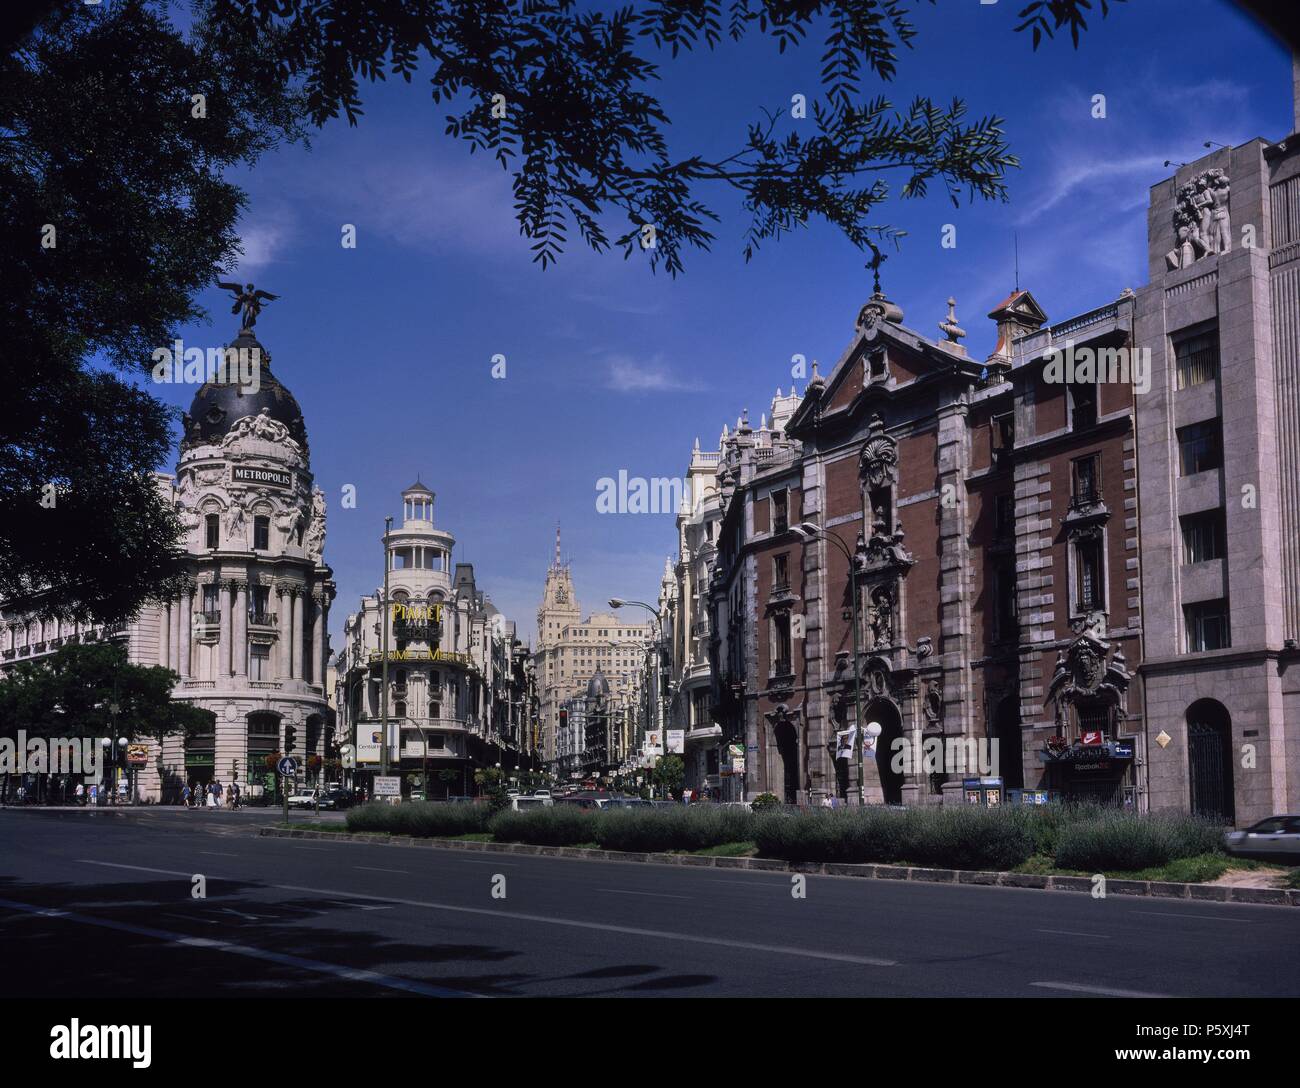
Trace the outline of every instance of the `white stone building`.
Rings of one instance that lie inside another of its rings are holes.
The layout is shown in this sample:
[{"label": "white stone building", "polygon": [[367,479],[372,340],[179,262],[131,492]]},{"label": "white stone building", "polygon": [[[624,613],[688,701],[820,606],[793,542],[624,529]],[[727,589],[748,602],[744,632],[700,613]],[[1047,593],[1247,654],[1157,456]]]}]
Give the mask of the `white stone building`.
[{"label": "white stone building", "polygon": [[[532,768],[536,736],[536,711],[529,650],[516,637],[515,623],[504,618],[476,584],[472,563],[453,563],[454,535],[433,525],[434,493],[418,481],[402,492],[403,517],[383,538],[389,567],[388,666],[391,773],[404,776],[404,793],[424,791],[428,797],[472,793],[474,770],[499,765],[507,772]],[[343,647],[335,664],[339,678],[339,735],[357,746],[358,771],[366,778],[380,767],[378,735],[383,714],[384,617],[382,584],[346,619]]]},{"label": "white stone building", "polygon": [[199,389],[187,414],[175,477],[158,474],[158,484],[177,508],[184,529],[185,583],[177,599],[148,603],[133,622],[110,630],[94,625],[11,617],[6,625],[3,665],[52,652],[69,639],[115,638],[125,641],[132,664],[167,666],[179,676],[174,696],[214,712],[214,733],[150,745],[148,764],[137,769],[134,790],[139,800],[175,801],[184,783],[238,782],[247,797],[257,797],[275,779],[268,763],[280,752],[305,757],[323,755],[331,720],[323,683],[328,656],[328,610],[336,589],[323,557],[326,517],[324,494],[314,486],[304,422],[297,401],[270,371],[271,356],[246,328],[229,347],[258,353],[260,372],[256,393],[231,382],[208,382]]}]

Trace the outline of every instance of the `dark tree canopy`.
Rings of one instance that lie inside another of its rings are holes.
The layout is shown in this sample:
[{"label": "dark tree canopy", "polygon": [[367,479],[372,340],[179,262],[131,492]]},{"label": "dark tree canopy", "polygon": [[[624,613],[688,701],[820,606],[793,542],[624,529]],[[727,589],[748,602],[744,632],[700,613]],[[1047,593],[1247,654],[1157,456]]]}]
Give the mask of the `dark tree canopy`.
[{"label": "dark tree canopy", "polygon": [[212,712],[170,697],[179,677],[166,667],[130,665],[124,646],[111,643],[66,644],[49,657],[20,663],[0,679],[0,735],[12,737],[22,728],[30,736],[53,737],[109,737],[111,729],[128,739],[162,739],[173,734],[186,736],[213,728],[216,719]]},{"label": "dark tree canopy", "polygon": [[[228,166],[250,161],[280,138],[297,135],[296,107],[250,41],[217,44],[201,28],[186,38],[146,3],[125,2],[101,9],[80,4],[56,9],[18,48],[0,59],[0,214],[9,235],[0,258],[0,326],[8,360],[0,421],[0,595],[12,609],[34,608],[113,621],[130,615],[148,596],[166,591],[175,573],[179,525],[149,475],[170,456],[170,412],[154,395],[122,381],[121,372],[147,373],[153,348],[170,343],[179,325],[202,317],[194,298],[237,253],[236,225],[244,194],[221,175]],[[202,118],[196,116],[195,94],[205,95]]]},{"label": "dark tree canopy", "polygon": [[[211,21],[226,33],[277,32],[279,74],[300,83],[314,124],[342,115],[355,125],[363,113],[360,83],[396,75],[410,82],[421,65],[427,65],[434,104],[447,104],[446,133],[495,158],[513,175],[516,217],[543,266],[555,260],[573,232],[597,252],[618,245],[627,257],[642,248],[652,266],[680,272],[686,247],[708,248],[718,214],[699,194],[712,182],[735,190],[750,218],[743,251],[749,258],[759,245],[818,218],[834,225],[859,249],[896,236],[895,228],[871,222],[871,213],[891,192],[881,174],[897,171],[901,197],[921,196],[937,184],[955,201],[959,195],[1005,198],[1004,171],[1016,165],[996,116],[970,120],[961,100],[941,105],[921,96],[899,109],[883,97],[862,93],[868,76],[889,82],[914,36],[907,0],[668,0],[607,11],[589,10],[574,0],[514,0],[446,2],[415,0],[391,8],[341,0],[210,0]],[[807,104],[807,117],[793,122],[788,100],[758,117],[728,156],[674,155],[669,146],[670,118],[650,89],[662,71],[651,55],[714,48],[752,34],[768,36],[778,52],[821,36],[821,93]],[[622,221],[613,237],[605,224],[611,215]]]},{"label": "dark tree canopy", "polygon": [[[245,196],[225,175],[280,142],[342,115],[355,125],[361,113],[360,83],[429,68],[433,103],[445,106],[447,134],[496,159],[513,175],[516,217],[544,268],[556,259],[573,232],[596,251],[618,247],[676,275],[688,247],[708,248],[718,214],[702,195],[723,188],[737,193],[749,217],[744,252],[818,218],[834,226],[856,247],[872,249],[901,233],[871,217],[888,195],[921,196],[937,185],[949,198],[1005,198],[1004,172],[1015,165],[997,117],[968,119],[965,103],[936,104],[923,96],[897,108],[865,84],[891,80],[916,34],[908,16],[917,0],[666,0],[601,12],[568,0],[193,0],[194,26],[184,34],[171,25],[164,0],[124,0],[93,6],[75,0],[32,0],[4,6],[0,26],[0,212],[11,237],[0,255],[0,328],[10,363],[0,410],[0,595],[9,607],[117,620],[173,586],[179,526],[148,475],[168,457],[170,412],[154,397],[124,384],[120,372],[145,372],[153,349],[170,342],[178,325],[204,317],[195,298],[238,254],[236,226]],[[761,113],[723,158],[669,150],[670,119],[651,90],[666,59],[756,33],[780,51],[820,41],[821,87],[795,125],[787,101]],[[1036,42],[1067,26],[1076,45],[1091,0],[1036,0],[1019,14]]]}]

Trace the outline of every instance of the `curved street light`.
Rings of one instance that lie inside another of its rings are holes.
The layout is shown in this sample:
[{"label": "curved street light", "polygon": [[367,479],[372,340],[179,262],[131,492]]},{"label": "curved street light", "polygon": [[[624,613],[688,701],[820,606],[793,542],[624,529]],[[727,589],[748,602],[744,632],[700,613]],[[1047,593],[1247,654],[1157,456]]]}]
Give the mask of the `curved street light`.
[{"label": "curved street light", "polygon": [[839,537],[824,530],[812,522],[806,521],[789,528],[788,532],[806,545],[818,539],[834,544],[846,558],[849,567],[854,659],[855,742],[859,780],[859,806],[865,805],[864,751],[866,735],[874,725],[873,740],[882,730],[877,722],[864,726],[861,699],[859,602],[857,588],[857,567],[854,555]]},{"label": "curved street light", "polygon": [[[666,670],[662,661],[664,635],[662,615],[659,609],[645,602],[614,597],[609,599],[608,603],[611,608],[618,609],[627,605],[643,607],[655,617],[658,636],[656,642],[656,655],[661,658],[658,663],[659,683],[659,698],[662,719],[661,730],[663,734],[662,743],[666,755],[667,750],[668,702],[666,696]],[[647,705],[647,732],[649,729],[649,709]]]}]

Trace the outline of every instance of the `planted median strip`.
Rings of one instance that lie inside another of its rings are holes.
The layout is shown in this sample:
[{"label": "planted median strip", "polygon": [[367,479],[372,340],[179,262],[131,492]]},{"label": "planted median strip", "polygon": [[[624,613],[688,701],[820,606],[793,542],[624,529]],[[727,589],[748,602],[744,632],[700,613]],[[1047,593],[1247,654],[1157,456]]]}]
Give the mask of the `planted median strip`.
[{"label": "planted median strip", "polygon": [[1105,876],[1105,893],[1300,906],[1300,888],[1240,888],[1207,882],[1244,863],[1227,858],[1219,848],[1221,828],[1180,813],[1145,815],[1088,807],[1003,808],[951,807],[825,811],[750,811],[734,808],[589,811],[556,807],[523,812],[493,812],[485,806],[417,804],[369,805],[349,812],[347,826],[336,831],[317,828],[263,829],[263,835],[347,840],[581,858],[1027,888],[1095,893],[1098,877]]}]

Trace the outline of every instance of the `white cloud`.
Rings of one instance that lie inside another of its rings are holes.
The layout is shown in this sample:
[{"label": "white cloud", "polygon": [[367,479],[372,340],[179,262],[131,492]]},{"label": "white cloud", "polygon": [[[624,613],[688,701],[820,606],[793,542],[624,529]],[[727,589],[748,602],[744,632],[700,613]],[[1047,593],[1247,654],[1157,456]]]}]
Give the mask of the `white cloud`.
[{"label": "white cloud", "polygon": [[702,391],[706,387],[700,383],[673,374],[659,355],[648,362],[640,362],[622,354],[609,356],[606,361],[606,378],[607,388],[621,393]]},{"label": "white cloud", "polygon": [[239,232],[243,254],[232,274],[237,273],[242,279],[282,259],[282,255],[289,242],[290,232],[283,217],[279,217],[275,222],[255,221],[244,224]]}]

